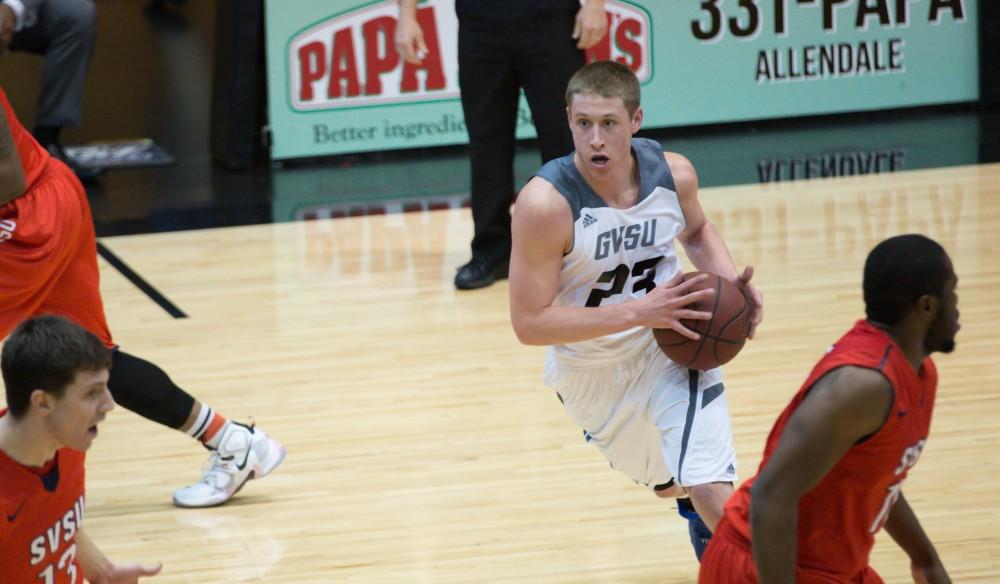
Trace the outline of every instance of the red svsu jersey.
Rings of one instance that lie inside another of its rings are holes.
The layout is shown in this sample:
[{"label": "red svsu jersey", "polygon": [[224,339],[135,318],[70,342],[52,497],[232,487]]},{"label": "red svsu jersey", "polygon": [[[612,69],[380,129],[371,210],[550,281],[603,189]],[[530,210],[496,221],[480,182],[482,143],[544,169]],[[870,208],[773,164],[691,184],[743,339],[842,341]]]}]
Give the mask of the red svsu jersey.
[{"label": "red svsu jersey", "polygon": [[49,154],[19,122],[2,88],[0,88],[0,100],[7,123],[18,153],[24,173],[26,186],[28,190],[44,172],[51,158]]},{"label": "red svsu jersey", "polygon": [[[18,463],[0,449],[0,582],[8,584],[83,584],[84,575],[76,557],[75,535],[82,525],[84,509],[84,453],[66,448],[58,450],[54,458],[42,468],[27,467]],[[7,413],[0,410],[0,417]]]},{"label": "red svsu jersey", "polygon": [[[828,372],[843,366],[853,366],[879,370],[890,382],[894,391],[892,406],[885,423],[876,433],[852,447],[821,481],[799,501],[797,566],[849,579],[867,566],[875,534],[883,525],[898,496],[909,471],[917,462],[927,439],[937,387],[937,370],[931,358],[924,359],[919,372],[914,370],[894,341],[882,330],[865,321],[858,321],[853,328],[836,343],[814,368],[805,383],[779,417],[768,438],[763,459],[758,473],[767,465],[791,416],[802,402],[810,388]],[[743,484],[726,504],[725,515],[736,535],[749,545],[750,537],[749,516],[750,494],[756,476]]]}]

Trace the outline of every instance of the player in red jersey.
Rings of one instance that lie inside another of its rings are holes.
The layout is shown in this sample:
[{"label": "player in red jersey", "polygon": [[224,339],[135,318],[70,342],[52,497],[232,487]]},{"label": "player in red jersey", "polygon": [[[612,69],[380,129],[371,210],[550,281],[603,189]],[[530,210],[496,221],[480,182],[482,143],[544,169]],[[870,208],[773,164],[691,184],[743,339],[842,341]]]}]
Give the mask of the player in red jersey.
[{"label": "player in red jersey", "polygon": [[213,452],[202,481],[174,492],[174,504],[184,507],[202,507],[222,504],[229,500],[248,480],[265,476],[281,463],[286,453],[283,446],[258,428],[232,422],[183,391],[156,365],[117,349],[108,328],[100,295],[95,236],[88,200],[79,179],[66,165],[50,156],[19,123],[4,93],[0,88],[0,256],[0,338],[4,337],[21,321],[33,315],[50,313],[62,315],[87,329],[115,351],[108,385],[116,402],[146,418],[181,431],[198,440]]},{"label": "player in red jersey", "polygon": [[130,583],[159,572],[161,566],[117,565],[109,561],[91,541],[82,527],[85,514],[84,454],[97,434],[97,426],[114,406],[107,384],[112,355],[98,338],[64,318],[44,315],[21,323],[5,343],[0,360],[9,409],[0,410],[0,518],[0,574],[4,583],[82,584],[85,579],[94,584]]},{"label": "player in red jersey", "polygon": [[928,437],[938,378],[930,353],[953,351],[958,328],[957,279],[948,255],[939,244],[921,235],[902,235],[885,240],[873,249],[865,262],[863,287],[867,319],[860,321],[830,349],[776,421],[768,439],[758,475],[745,482],[727,501],[723,517],[702,561],[700,584],[761,583],[835,584],[840,583],[875,584],[883,581],[867,562],[876,532],[883,526],[910,558],[915,583],[938,584],[951,582],[936,552],[901,491],[909,470],[915,465]]}]

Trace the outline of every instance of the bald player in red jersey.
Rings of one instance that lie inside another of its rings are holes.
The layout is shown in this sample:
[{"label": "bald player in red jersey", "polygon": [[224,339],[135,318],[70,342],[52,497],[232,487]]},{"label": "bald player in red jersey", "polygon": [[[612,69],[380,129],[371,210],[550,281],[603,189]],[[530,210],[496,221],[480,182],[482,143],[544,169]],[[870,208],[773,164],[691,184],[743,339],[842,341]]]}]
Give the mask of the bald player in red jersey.
[{"label": "bald player in red jersey", "polygon": [[936,551],[901,491],[910,469],[916,464],[928,437],[937,385],[937,372],[930,353],[954,351],[958,322],[956,278],[950,258],[939,244],[921,235],[902,235],[885,240],[873,249],[865,263],[863,288],[867,316],[833,345],[777,420],[769,436],[758,475],[745,482],[727,501],[723,518],[704,555],[699,580],[700,584],[877,584],[883,581],[868,563],[875,533],[883,527],[909,556],[915,583],[940,584],[951,582]]},{"label": "bald player in red jersey", "polygon": [[22,320],[37,314],[59,314],[84,327],[112,349],[113,366],[108,384],[116,402],[150,420],[181,431],[200,441],[213,452],[201,482],[174,491],[173,502],[180,507],[206,507],[225,503],[249,480],[267,475],[285,459],[285,447],[258,428],[231,421],[183,391],[156,365],[118,349],[109,331],[100,294],[95,233],[87,196],[78,178],[66,165],[50,156],[19,123],[2,89],[0,89],[0,250],[0,340]]},{"label": "bald player in red jersey", "polygon": [[94,584],[127,584],[159,572],[160,565],[115,564],[106,558],[84,532],[85,505],[84,454],[97,434],[97,426],[115,406],[107,387],[111,354],[98,338],[62,317],[42,316],[21,323],[4,345],[0,359],[8,408],[0,410],[0,578],[5,583],[82,584],[85,580]]}]

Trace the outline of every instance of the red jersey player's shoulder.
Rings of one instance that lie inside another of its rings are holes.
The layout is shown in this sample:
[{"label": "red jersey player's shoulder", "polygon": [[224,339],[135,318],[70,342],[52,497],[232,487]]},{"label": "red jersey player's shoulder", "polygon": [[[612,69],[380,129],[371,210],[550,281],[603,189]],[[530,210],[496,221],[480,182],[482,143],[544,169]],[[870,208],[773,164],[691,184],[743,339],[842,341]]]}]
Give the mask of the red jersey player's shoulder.
[{"label": "red jersey player's shoulder", "polygon": [[7,540],[10,536],[16,519],[27,496],[25,488],[25,482],[18,480],[25,476],[24,468],[8,456],[4,451],[0,449],[0,475],[5,479],[0,482],[0,549],[4,548]]},{"label": "red jersey player's shoulder", "polygon": [[[808,421],[809,425],[822,426],[821,422],[832,422],[837,431],[850,432],[855,425],[864,429],[863,435],[879,431],[886,420],[885,415],[896,399],[893,381],[872,363],[853,358],[845,358],[832,361],[828,360],[816,368],[793,402],[794,406],[782,418],[786,423],[793,412],[802,421]],[[868,416],[882,414],[877,420]]]},{"label": "red jersey player's shoulder", "polygon": [[[18,478],[24,474],[27,469],[10,457],[4,450],[0,449],[0,475],[6,480],[0,481],[0,501],[9,496],[18,490]],[[0,416],[6,412],[0,411]]]},{"label": "red jersey player's shoulder", "polygon": [[881,394],[892,390],[892,383],[884,374],[877,369],[861,365],[847,363],[829,371],[817,381],[816,386],[824,386],[851,396],[859,397],[872,394]]},{"label": "red jersey player's shoulder", "polygon": [[24,503],[24,495],[19,496],[11,493],[0,493],[0,549],[2,549],[11,532],[13,521],[18,515],[21,508]]},{"label": "red jersey player's shoulder", "polygon": [[831,346],[827,349],[826,354],[817,364],[814,372],[824,372],[843,365],[853,365],[881,370],[886,364],[892,353],[900,351],[895,343],[887,333],[881,329],[864,320],[860,320],[846,333]]}]

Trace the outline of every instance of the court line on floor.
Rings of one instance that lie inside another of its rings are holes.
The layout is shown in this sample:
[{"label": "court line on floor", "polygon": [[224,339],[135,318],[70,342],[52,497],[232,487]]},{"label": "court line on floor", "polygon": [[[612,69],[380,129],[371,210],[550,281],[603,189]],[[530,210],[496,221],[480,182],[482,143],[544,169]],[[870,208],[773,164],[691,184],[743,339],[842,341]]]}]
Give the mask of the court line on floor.
[{"label": "court line on floor", "polygon": [[129,266],[102,243],[98,240],[97,245],[98,254],[127,279],[175,319],[187,318],[187,314],[185,313],[133,270]]}]

